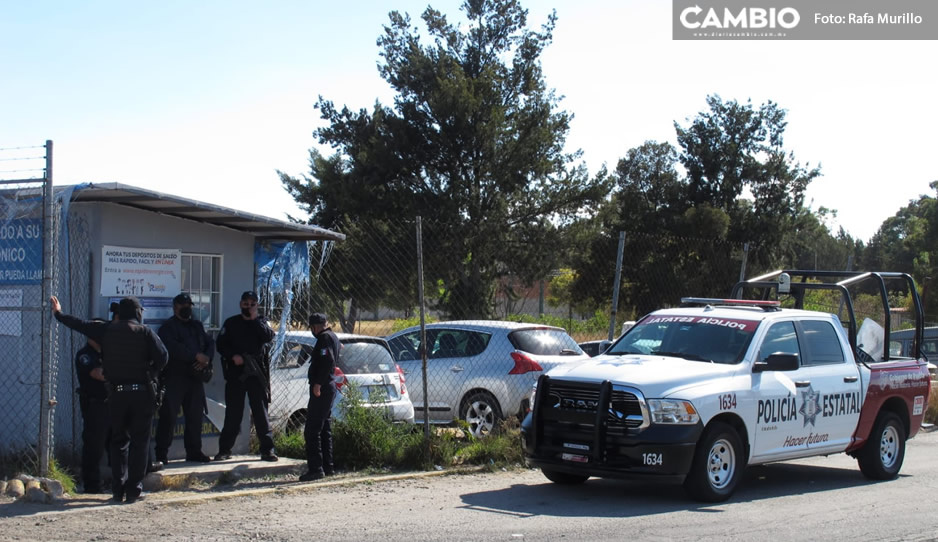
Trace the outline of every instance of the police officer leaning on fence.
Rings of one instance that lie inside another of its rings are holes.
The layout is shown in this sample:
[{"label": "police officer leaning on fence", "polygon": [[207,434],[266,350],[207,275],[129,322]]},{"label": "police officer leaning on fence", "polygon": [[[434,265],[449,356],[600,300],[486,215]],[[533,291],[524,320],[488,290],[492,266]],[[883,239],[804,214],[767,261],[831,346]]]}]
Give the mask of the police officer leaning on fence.
[{"label": "police officer leaning on fence", "polygon": [[308,373],[310,392],[304,436],[308,468],[307,472],[300,476],[300,481],[311,481],[320,479],[327,475],[332,475],[334,470],[333,459],[333,447],[331,425],[331,411],[337,392],[333,376],[341,346],[336,335],[327,324],[327,316],[321,313],[315,313],[309,317],[309,326],[316,339],[316,343],[310,357],[310,365]]},{"label": "police officer leaning on fence", "polygon": [[[103,372],[100,345],[89,337],[85,346],[78,350],[75,357],[75,364],[79,388],[78,387],[79,402],[82,418],[82,444],[81,473],[84,493],[101,493],[100,461],[107,448],[108,440],[109,417],[107,403],[107,392]],[[96,319],[95,321],[103,323],[107,321]]]},{"label": "police officer leaning on fence", "polygon": [[257,307],[258,297],[254,291],[247,291],[242,294],[240,303],[241,313],[226,319],[217,339],[217,349],[221,356],[225,382],[225,398],[226,406],[223,428],[219,438],[219,450],[214,460],[219,461],[230,459],[232,448],[239,433],[244,410],[245,393],[248,398],[261,451],[261,459],[265,461],[277,461],[267,411],[269,400],[269,362],[267,358],[267,344],[274,338],[274,332],[264,317],[259,315]]},{"label": "police officer leaning on fence", "polygon": [[187,461],[207,463],[211,459],[202,452],[202,416],[207,406],[203,381],[204,370],[210,366],[215,350],[214,341],[206,334],[202,322],[192,318],[192,300],[188,293],[180,293],[173,300],[174,315],[165,321],[157,333],[169,352],[169,361],[162,375],[166,389],[163,403],[160,409],[156,433],[156,459],[164,463],[168,463],[168,451],[171,444],[178,410],[182,406],[185,423],[184,442]]},{"label": "police officer leaning on fence", "polygon": [[[148,448],[148,465],[146,471],[148,473],[161,471],[164,467],[164,463],[160,461],[155,460],[153,455]],[[111,302],[109,308],[109,312],[112,316],[110,321],[115,322],[119,319],[118,313],[119,313],[119,302]],[[108,444],[110,440],[110,435],[108,432]],[[109,450],[109,443],[108,448]]]},{"label": "police officer leaning on fence", "polygon": [[141,498],[142,482],[147,468],[150,430],[155,407],[157,389],[155,377],[165,366],[168,360],[167,350],[157,335],[142,323],[142,308],[136,297],[124,297],[119,304],[118,321],[106,322],[84,320],[61,313],[61,306],[54,295],[50,300],[54,317],[68,327],[84,334],[101,344],[103,357],[103,374],[108,382],[108,402],[111,431],[112,492],[114,501],[132,503]]}]

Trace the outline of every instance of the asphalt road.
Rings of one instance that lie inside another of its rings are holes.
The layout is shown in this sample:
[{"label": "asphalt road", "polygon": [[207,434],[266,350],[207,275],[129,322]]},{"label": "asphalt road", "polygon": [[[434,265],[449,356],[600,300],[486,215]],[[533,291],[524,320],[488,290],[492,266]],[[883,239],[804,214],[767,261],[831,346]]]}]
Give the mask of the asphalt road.
[{"label": "asphalt road", "polygon": [[593,478],[582,486],[566,487],[550,484],[538,471],[529,470],[428,477],[338,485],[280,483],[275,492],[248,494],[211,500],[156,494],[135,505],[104,505],[96,501],[64,511],[17,503],[0,506],[0,540],[401,540],[712,540],[716,541],[855,540],[938,540],[938,432],[921,433],[909,443],[903,469],[898,480],[873,483],[862,477],[853,459],[840,455],[749,468],[742,485],[730,502],[706,506],[688,499],[680,487]]}]

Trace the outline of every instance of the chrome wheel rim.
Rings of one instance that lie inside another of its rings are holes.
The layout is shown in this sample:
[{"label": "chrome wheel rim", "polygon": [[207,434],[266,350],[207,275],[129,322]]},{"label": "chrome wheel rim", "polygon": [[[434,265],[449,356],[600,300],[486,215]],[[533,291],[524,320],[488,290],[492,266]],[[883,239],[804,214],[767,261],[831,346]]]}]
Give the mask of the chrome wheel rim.
[{"label": "chrome wheel rim", "polygon": [[707,472],[708,476],[708,480],[712,488],[719,490],[728,486],[733,477],[736,467],[735,451],[727,439],[719,439],[713,443],[708,455]]},{"label": "chrome wheel rim", "polygon": [[477,437],[483,436],[489,433],[494,427],[494,411],[490,404],[483,401],[474,401],[469,404],[465,418],[470,428],[470,432]]},{"label": "chrome wheel rim", "polygon": [[882,432],[880,444],[880,456],[883,467],[888,469],[893,467],[898,458],[898,452],[900,444],[898,432],[893,425],[888,425]]}]

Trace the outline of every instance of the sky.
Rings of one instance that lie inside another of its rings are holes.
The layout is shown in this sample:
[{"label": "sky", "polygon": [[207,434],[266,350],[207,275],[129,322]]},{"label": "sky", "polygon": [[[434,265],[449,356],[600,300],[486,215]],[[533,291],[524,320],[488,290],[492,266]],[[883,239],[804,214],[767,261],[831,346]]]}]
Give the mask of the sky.
[{"label": "sky", "polygon": [[[354,110],[392,104],[394,93],[376,71],[380,56],[376,42],[392,10],[409,13],[415,24],[428,4],[448,15],[451,21],[463,21],[459,1],[400,0],[327,2],[319,0],[130,2],[114,0],[19,2],[3,0],[0,20],[0,150],[54,143],[53,184],[118,182],[281,219],[306,217],[282,187],[277,170],[296,176],[309,173],[309,148],[320,148],[312,132],[323,124],[314,106],[319,96]],[[938,55],[938,41],[672,41],[671,2],[663,0],[522,0],[530,28],[538,29],[554,9],[558,18],[552,42],[541,58],[546,81],[563,98],[559,107],[575,115],[567,139],[567,151],[579,149],[590,172],[613,167],[630,149],[650,140],[676,142],[674,122],[685,126],[705,108],[708,94],[757,106],[771,99],[788,111],[785,145],[803,165],[821,165],[822,175],[807,188],[807,206],[837,210],[828,226],[867,242],[886,218],[922,195],[936,196],[929,183],[938,179],[935,128],[938,124],[938,74],[932,62]],[[21,178],[19,173],[0,173],[0,179]]]}]

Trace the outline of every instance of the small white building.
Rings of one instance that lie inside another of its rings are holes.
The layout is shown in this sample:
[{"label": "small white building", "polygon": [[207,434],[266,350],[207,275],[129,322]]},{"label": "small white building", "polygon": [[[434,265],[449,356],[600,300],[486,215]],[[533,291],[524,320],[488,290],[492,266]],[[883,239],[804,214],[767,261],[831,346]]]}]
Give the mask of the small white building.
[{"label": "small white building", "polygon": [[[144,323],[158,329],[163,320],[172,315],[172,298],[182,291],[192,295],[195,317],[201,320],[214,337],[225,318],[238,313],[241,292],[258,290],[262,305],[282,293],[271,289],[291,287],[282,280],[266,280],[272,267],[302,264],[308,274],[308,243],[342,241],[345,235],[314,226],[293,223],[117,183],[56,187],[53,293],[60,299],[64,312],[84,318],[109,318],[109,303],[126,295],[136,295],[145,307]],[[0,442],[7,443],[7,452],[35,445],[40,417],[37,383],[41,381],[40,342],[41,315],[25,307],[47,306],[41,292],[33,265],[20,270],[14,267],[6,276],[0,271],[0,294],[3,307],[18,302],[25,309],[18,314],[0,313],[8,333],[0,328],[0,369],[11,377],[0,380],[0,396],[22,398],[15,410],[0,413]],[[53,432],[56,457],[77,452],[80,443],[81,419],[77,401],[74,353],[84,345],[85,338],[52,321],[49,333],[52,355],[54,398]],[[209,412],[203,423],[203,445],[205,453],[214,454],[223,417],[224,382],[217,354],[214,378],[206,387]],[[250,411],[246,408],[241,434],[235,451],[246,451],[250,431]],[[184,456],[180,425],[169,458]]]}]

